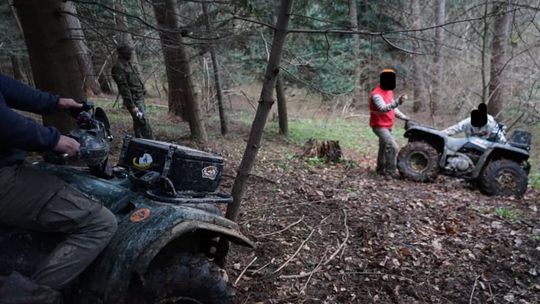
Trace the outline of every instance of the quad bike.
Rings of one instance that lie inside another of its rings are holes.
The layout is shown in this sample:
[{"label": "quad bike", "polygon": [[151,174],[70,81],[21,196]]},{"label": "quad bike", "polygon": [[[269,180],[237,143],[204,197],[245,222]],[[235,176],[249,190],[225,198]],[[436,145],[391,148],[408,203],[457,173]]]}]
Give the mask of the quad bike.
[{"label": "quad bike", "polygon": [[[86,163],[86,167],[57,164],[65,161],[65,156],[51,155],[47,158],[55,163],[38,162],[33,165],[59,177],[105,206],[117,216],[118,230],[108,245],[93,263],[63,293],[65,303],[235,303],[235,292],[228,280],[226,272],[222,269],[228,249],[229,241],[253,248],[254,244],[240,232],[237,224],[224,218],[216,204],[233,201],[230,196],[214,192],[218,186],[224,161],[220,156],[177,145],[148,140],[125,138],[118,167],[108,166],[111,138],[108,119],[102,109],[89,107],[78,115],[78,128],[69,134],[81,143],[78,159]],[[7,275],[13,271],[17,271],[27,276],[31,275],[39,263],[55,246],[61,239],[62,235],[35,232],[0,226],[0,275]]]},{"label": "quad bike", "polygon": [[451,176],[460,177],[472,182],[486,195],[513,196],[522,196],[527,188],[530,166],[528,162],[531,139],[531,134],[524,131],[514,131],[508,143],[499,143],[495,141],[499,132],[504,132],[504,126],[500,125],[494,134],[490,134],[488,139],[475,136],[467,138],[453,138],[440,131],[408,121],[405,127],[406,131],[404,135],[408,140],[408,144],[400,150],[397,161],[398,169],[402,176],[413,181],[426,182],[433,181],[440,173]]}]

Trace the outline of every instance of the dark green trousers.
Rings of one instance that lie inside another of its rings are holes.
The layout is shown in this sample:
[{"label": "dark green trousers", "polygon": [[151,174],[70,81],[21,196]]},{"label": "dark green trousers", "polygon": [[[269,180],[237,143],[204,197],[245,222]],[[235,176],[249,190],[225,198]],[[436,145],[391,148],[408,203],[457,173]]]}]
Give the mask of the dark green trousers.
[{"label": "dark green trousers", "polygon": [[137,117],[130,112],[131,116],[132,116],[133,122],[134,136],[137,138],[153,139],[153,135],[151,127],[147,116],[146,115],[145,103],[144,100],[139,100],[134,102],[139,110],[144,113],[144,117],[141,119]]},{"label": "dark green trousers", "polygon": [[67,235],[64,241],[60,243],[38,267],[32,278],[36,283],[48,286],[57,290],[61,289],[74,279],[89,265],[106,246],[116,231],[117,225],[116,218],[110,211],[58,178],[29,165],[15,165],[0,168],[0,220],[0,224],[26,229],[47,232],[59,232]]}]

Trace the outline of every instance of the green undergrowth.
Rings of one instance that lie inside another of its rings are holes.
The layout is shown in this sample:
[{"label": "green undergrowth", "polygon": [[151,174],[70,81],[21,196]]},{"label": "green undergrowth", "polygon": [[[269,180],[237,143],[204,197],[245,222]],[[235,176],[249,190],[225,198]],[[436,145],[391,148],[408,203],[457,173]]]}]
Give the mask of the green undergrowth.
[{"label": "green undergrowth", "polygon": [[[289,136],[287,140],[293,144],[301,146],[310,138],[321,140],[337,140],[342,148],[353,150],[361,155],[369,155],[375,153],[378,146],[378,139],[366,122],[358,120],[341,118],[319,119],[302,118],[289,121]],[[277,122],[270,122],[267,128],[270,135],[277,135],[279,128]],[[396,129],[394,136],[398,137],[398,142],[402,143],[403,130]]]}]

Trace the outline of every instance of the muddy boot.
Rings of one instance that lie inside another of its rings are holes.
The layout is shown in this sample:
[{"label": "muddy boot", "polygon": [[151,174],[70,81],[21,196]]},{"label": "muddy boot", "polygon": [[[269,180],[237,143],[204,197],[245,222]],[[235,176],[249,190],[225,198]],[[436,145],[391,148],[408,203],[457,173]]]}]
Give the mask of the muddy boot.
[{"label": "muddy boot", "polygon": [[9,276],[4,278],[2,285],[0,287],[0,304],[61,304],[61,294],[58,292],[44,285],[39,285],[17,272],[13,272]]}]

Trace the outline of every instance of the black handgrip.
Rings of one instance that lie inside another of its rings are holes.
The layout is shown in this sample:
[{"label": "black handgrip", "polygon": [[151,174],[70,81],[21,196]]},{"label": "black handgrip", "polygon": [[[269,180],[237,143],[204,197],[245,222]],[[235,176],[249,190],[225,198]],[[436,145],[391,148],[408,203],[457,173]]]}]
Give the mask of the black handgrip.
[{"label": "black handgrip", "polygon": [[82,106],[81,111],[88,111],[94,109],[95,106],[93,102],[87,100],[82,103]]}]

